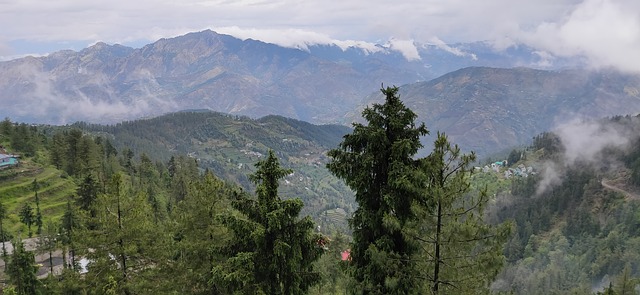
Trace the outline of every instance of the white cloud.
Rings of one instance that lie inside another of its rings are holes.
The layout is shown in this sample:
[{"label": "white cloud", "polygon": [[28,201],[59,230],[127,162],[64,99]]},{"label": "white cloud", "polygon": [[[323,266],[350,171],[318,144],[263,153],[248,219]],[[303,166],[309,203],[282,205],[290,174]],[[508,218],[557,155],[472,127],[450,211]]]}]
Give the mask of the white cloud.
[{"label": "white cloud", "polygon": [[458,48],[456,48],[446,44],[445,42],[436,37],[430,38],[430,42],[437,47],[441,49],[457,56],[464,57],[469,57],[474,60],[477,60],[477,56],[475,54],[466,52]]},{"label": "white cloud", "polygon": [[592,0],[586,0],[580,4],[565,17],[555,22],[545,22],[540,24],[532,31],[523,35],[522,40],[535,47],[542,48],[554,54],[564,56],[585,56],[593,67],[615,67],[622,70],[632,72],[640,72],[640,1]]},{"label": "white cloud", "polygon": [[418,51],[415,45],[413,40],[403,40],[391,39],[388,43],[389,48],[393,50],[399,51],[406,59],[410,61],[415,60],[419,60],[421,59]]},{"label": "white cloud", "polygon": [[354,47],[361,48],[370,53],[382,50],[374,43],[351,40],[339,40],[333,39],[327,35],[300,29],[244,29],[236,26],[226,27],[213,28],[216,32],[231,35],[237,38],[244,39],[253,39],[275,44],[285,47],[294,48],[298,48],[304,50],[308,50],[308,46],[315,45],[335,45],[344,50],[350,47]]}]

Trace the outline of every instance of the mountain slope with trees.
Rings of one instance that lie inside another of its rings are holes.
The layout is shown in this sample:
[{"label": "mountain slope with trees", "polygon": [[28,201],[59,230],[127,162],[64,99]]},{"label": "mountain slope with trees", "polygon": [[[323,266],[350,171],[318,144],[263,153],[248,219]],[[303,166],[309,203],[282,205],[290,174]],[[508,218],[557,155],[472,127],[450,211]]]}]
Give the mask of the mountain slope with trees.
[{"label": "mountain slope with trees", "polygon": [[[577,118],[600,118],[619,115],[635,115],[640,113],[640,76],[623,74],[610,70],[592,71],[568,70],[550,71],[521,68],[506,69],[482,67],[472,67],[458,70],[429,81],[400,86],[399,94],[402,99],[430,128],[444,132],[465,151],[474,151],[481,156],[486,156],[496,152],[502,152],[515,146],[528,144],[535,135]],[[362,102],[362,105],[383,101],[383,96],[376,94],[368,97]],[[348,122],[359,119],[359,111],[350,113],[346,118]]]},{"label": "mountain slope with trees", "polygon": [[[269,116],[256,120],[248,118],[207,111],[174,113],[150,119],[125,122],[114,125],[95,125],[79,123],[73,126],[109,139],[113,146],[133,157],[142,153],[153,155],[153,159],[167,163],[178,156],[188,157],[197,162],[200,169],[209,170],[219,177],[238,184],[248,191],[254,190],[248,175],[255,172],[254,163],[266,157],[268,150],[274,150],[283,164],[293,169],[293,173],[285,177],[285,184],[280,188],[283,195],[293,197],[300,197],[305,204],[303,214],[311,214],[321,225],[332,226],[333,220],[346,229],[346,218],[355,208],[350,190],[341,182],[330,174],[324,166],[328,159],[325,154],[331,148],[337,145],[343,135],[349,132],[349,128],[338,125],[314,125],[305,122],[278,116]],[[343,209],[346,214],[335,219],[324,216],[323,212],[337,208]]]},{"label": "mountain slope with trees", "polygon": [[[592,154],[578,154],[571,142],[576,139],[576,134],[568,135],[561,130],[541,134],[535,137],[531,146],[523,154],[525,158],[519,162],[539,167],[539,173],[525,178],[515,177],[502,192],[497,192],[497,196],[490,209],[490,221],[512,220],[516,226],[514,234],[507,243],[505,250],[508,264],[493,285],[493,290],[518,294],[539,294],[543,289],[546,294],[586,294],[598,292],[605,294],[634,294],[620,291],[635,288],[640,272],[638,243],[640,239],[639,224],[640,202],[605,183],[613,183],[627,191],[636,192],[640,190],[635,178],[640,170],[640,155],[639,144],[640,116],[619,116],[580,126],[595,126],[607,140],[582,135],[593,146],[604,144]],[[617,140],[613,133],[627,134]],[[580,146],[583,151],[588,147]],[[625,144],[620,145],[621,138]]]}]

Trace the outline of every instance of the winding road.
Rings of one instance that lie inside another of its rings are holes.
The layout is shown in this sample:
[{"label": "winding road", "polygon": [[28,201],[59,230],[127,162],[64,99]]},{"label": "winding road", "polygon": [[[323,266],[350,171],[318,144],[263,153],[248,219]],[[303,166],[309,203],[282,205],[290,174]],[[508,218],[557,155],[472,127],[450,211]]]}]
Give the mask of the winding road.
[{"label": "winding road", "polygon": [[640,200],[640,195],[638,194],[610,184],[607,179],[603,179],[601,182],[602,186],[606,188],[607,189],[623,194],[627,199]]}]

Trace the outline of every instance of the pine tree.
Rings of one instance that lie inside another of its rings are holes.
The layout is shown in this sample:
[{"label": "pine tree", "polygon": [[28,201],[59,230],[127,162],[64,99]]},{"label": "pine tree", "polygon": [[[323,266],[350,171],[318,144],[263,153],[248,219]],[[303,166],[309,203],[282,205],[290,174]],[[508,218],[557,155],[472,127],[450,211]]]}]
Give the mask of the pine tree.
[{"label": "pine tree", "polygon": [[97,199],[99,190],[98,184],[94,177],[91,173],[87,173],[85,176],[83,181],[77,189],[76,192],[78,198],[76,202],[80,209],[87,211],[87,212],[92,211],[92,216],[96,217],[95,216],[95,209],[93,206]]},{"label": "pine tree", "polygon": [[321,236],[312,233],[313,223],[310,217],[297,219],[304,203],[299,199],[281,200],[278,194],[278,181],[292,171],[281,167],[273,151],[269,151],[267,158],[256,164],[257,172],[249,177],[256,185],[257,200],[239,193],[233,205],[243,216],[230,215],[222,220],[234,234],[234,238],[225,250],[231,257],[225,263],[215,266],[213,270],[214,280],[231,291],[249,294],[269,294],[278,295],[305,294],[310,287],[319,281],[319,274],[313,271],[312,263],[318,259],[322,250],[317,244]]},{"label": "pine tree", "polygon": [[110,277],[116,280],[118,293],[131,294],[149,293],[152,289],[145,277],[156,272],[155,268],[160,266],[165,238],[164,231],[153,222],[153,213],[149,205],[145,194],[133,192],[124,180],[122,174],[115,174],[107,188],[107,193],[99,196],[96,204],[98,215],[93,219],[95,227],[80,232],[82,249],[92,249],[83,254],[92,262],[86,275],[87,280],[101,284],[107,284]]},{"label": "pine tree", "polygon": [[34,222],[37,227],[37,234],[40,235],[42,231],[42,228],[43,224],[42,215],[40,209],[40,200],[38,195],[38,191],[40,187],[40,186],[35,178],[32,184],[32,188],[34,192],[35,196],[36,211],[35,218]]},{"label": "pine tree", "polygon": [[177,292],[195,294],[215,294],[220,293],[221,286],[216,282],[211,280],[211,274],[214,266],[223,263],[228,257],[220,253],[222,248],[229,243],[231,236],[217,216],[223,212],[231,211],[230,200],[234,191],[222,181],[210,173],[206,173],[203,177],[192,183],[185,199],[178,204],[172,214],[175,225],[175,244],[172,248],[175,261],[169,268],[165,268],[171,277],[183,283],[175,285],[174,280],[168,281],[165,293]]},{"label": "pine tree", "polygon": [[48,254],[49,266],[50,274],[54,275],[53,274],[53,253],[58,247],[58,242],[57,238],[58,228],[53,222],[49,221],[46,225],[44,233],[39,236],[38,243],[38,251],[44,254]]},{"label": "pine tree", "polygon": [[432,294],[477,294],[488,291],[488,287],[498,273],[504,263],[503,246],[510,235],[510,226],[506,224],[499,226],[491,226],[483,221],[483,211],[488,201],[486,191],[481,191],[479,196],[470,196],[469,168],[476,156],[472,153],[468,155],[461,154],[458,146],[450,144],[445,134],[438,133],[432,153],[422,161],[423,170],[427,182],[425,196],[414,208],[419,219],[414,228],[413,236],[422,243],[420,263],[421,274],[429,281],[428,292]]},{"label": "pine tree", "polygon": [[330,150],[329,155],[332,159],[327,168],[335,175],[343,179],[350,188],[355,191],[358,208],[350,221],[350,225],[353,231],[353,241],[351,251],[351,271],[356,284],[351,290],[356,293],[377,294],[403,294],[416,293],[421,282],[411,258],[416,253],[417,248],[410,238],[403,233],[404,226],[414,218],[411,209],[411,204],[419,198],[419,192],[416,188],[417,162],[413,157],[421,146],[420,137],[429,133],[423,123],[417,126],[414,121],[418,117],[399,100],[397,87],[389,87],[380,90],[386,97],[385,104],[375,104],[363,111],[363,116],[368,125],[355,123],[353,133],[345,136],[338,149]]},{"label": "pine tree", "polygon": [[621,274],[619,276],[616,282],[615,294],[624,295],[631,295],[636,294],[636,287],[639,283],[638,279],[631,278],[631,267],[629,263],[627,263]]},{"label": "pine tree", "polygon": [[26,251],[23,244],[19,239],[14,242],[15,247],[8,266],[7,272],[9,276],[9,280],[12,285],[15,286],[15,290],[17,294],[23,294],[27,295],[36,294],[38,282],[36,275],[38,269],[35,263],[34,253]]},{"label": "pine tree", "polygon": [[68,267],[66,258],[67,248],[71,257],[71,264],[70,268],[75,271],[77,266],[75,261],[76,255],[76,240],[75,242],[76,231],[80,229],[80,218],[78,213],[76,209],[72,204],[70,198],[67,202],[67,205],[62,218],[62,223],[60,229],[61,233],[61,237],[63,248],[63,255],[64,267],[67,268]]},{"label": "pine tree", "polygon": [[6,207],[3,205],[5,204],[0,203],[0,239],[2,239],[2,258],[4,262],[5,268],[5,272],[7,268],[7,252],[5,244],[5,234],[4,230],[3,221],[7,216],[6,217],[7,213]]},{"label": "pine tree", "polygon": [[33,210],[33,209],[29,203],[25,203],[21,209],[19,213],[20,221],[26,225],[27,225],[28,229],[28,236],[32,238],[32,234],[31,227],[35,221],[36,216],[34,215]]}]

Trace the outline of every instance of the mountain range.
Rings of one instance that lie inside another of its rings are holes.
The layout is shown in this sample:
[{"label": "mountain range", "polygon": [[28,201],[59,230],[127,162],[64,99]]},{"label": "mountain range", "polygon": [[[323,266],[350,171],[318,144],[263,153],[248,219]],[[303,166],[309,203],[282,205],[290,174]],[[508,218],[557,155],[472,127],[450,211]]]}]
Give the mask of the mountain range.
[{"label": "mountain range", "polygon": [[[511,148],[515,146],[530,143],[533,136],[544,131],[551,130],[560,125],[576,120],[629,114],[633,115],[640,112],[640,77],[612,71],[582,71],[576,70],[548,71],[525,68],[502,69],[498,68],[473,67],[461,69],[429,81],[409,84],[401,87],[399,93],[403,102],[419,115],[419,121],[424,121],[432,131],[443,131],[466,151],[473,151],[485,155]],[[383,98],[379,93],[368,97],[361,105],[367,105],[373,102],[382,102]],[[359,120],[359,111],[355,111],[346,117],[353,122]]]},{"label": "mountain range", "polygon": [[445,131],[466,150],[488,153],[526,142],[534,135],[574,116],[605,116],[621,114],[634,114],[640,111],[640,77],[611,71],[566,70],[579,66],[579,61],[548,55],[523,46],[497,50],[490,44],[483,42],[449,45],[434,45],[414,44],[419,57],[409,58],[390,43],[373,48],[341,47],[334,45],[310,45],[304,48],[288,48],[251,39],[244,40],[207,30],[156,41],[141,48],[98,43],[78,52],[69,50],[56,52],[42,57],[26,57],[0,63],[0,100],[4,104],[0,115],[22,122],[61,124],[83,121],[95,123],[110,123],[155,116],[187,109],[203,109],[258,118],[269,115],[278,115],[319,124],[332,123],[349,124],[360,119],[360,110],[381,98],[376,90],[382,85],[401,85],[401,97],[431,129]]},{"label": "mountain range", "polygon": [[498,53],[485,43],[461,44],[454,48],[431,45],[418,45],[420,59],[408,59],[391,45],[379,45],[374,50],[356,47],[342,48],[335,45],[311,45],[303,49],[287,48],[251,39],[243,40],[209,31],[203,31],[167,39],[162,39],[138,49],[117,45],[98,43],[78,52],[69,50],[56,52],[42,57],[27,57],[0,63],[0,99],[7,107],[2,114],[16,120],[40,123],[68,123],[80,120],[95,122],[115,122],[187,109],[205,109],[254,117],[275,114],[316,123],[338,122],[346,111],[352,110],[363,97],[375,91],[382,83],[398,85],[431,79],[461,67],[487,65],[506,67],[535,64],[538,58],[530,49],[514,48]]}]

